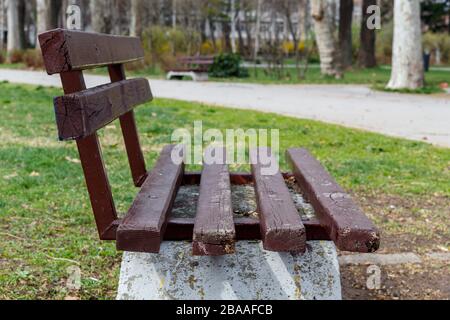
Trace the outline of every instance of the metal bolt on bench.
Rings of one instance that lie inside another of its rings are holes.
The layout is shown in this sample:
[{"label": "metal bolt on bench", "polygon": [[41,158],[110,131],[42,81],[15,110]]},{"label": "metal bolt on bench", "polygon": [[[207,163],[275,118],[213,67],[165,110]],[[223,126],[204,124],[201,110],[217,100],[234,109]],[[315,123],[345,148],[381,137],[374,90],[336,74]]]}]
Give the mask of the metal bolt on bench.
[{"label": "metal bolt on bench", "polygon": [[[139,38],[115,36],[57,29],[41,34],[39,38],[46,67],[48,74],[60,74],[65,95],[54,99],[56,118],[60,140],[76,140],[99,235],[101,240],[116,240],[118,250],[129,252],[160,253],[162,242],[191,241],[193,256],[221,256],[235,253],[237,247],[245,248],[248,241],[260,240],[264,249],[271,252],[305,253],[308,241],[323,240],[332,241],[340,250],[358,252],[375,252],[380,243],[379,231],[311,154],[303,149],[289,149],[287,155],[294,173],[278,173],[272,176],[261,175],[261,164],[255,159],[251,173],[229,173],[227,165],[204,165],[202,173],[185,172],[184,164],[174,164],[171,159],[172,146],[166,146],[152,171],[147,172],[134,117],[134,107],[152,100],[152,93],[147,79],[126,80],[124,64],[142,59],[144,55]],[[134,183],[141,190],[124,219],[118,218],[100,147],[97,131],[119,118]],[[231,201],[231,185],[254,184],[259,218],[234,218]],[[196,218],[171,218],[171,210],[180,186],[194,184],[201,185]],[[294,178],[305,196],[314,208],[317,219],[301,220],[285,182],[289,178]],[[108,66],[111,83],[86,90],[82,70]]]}]

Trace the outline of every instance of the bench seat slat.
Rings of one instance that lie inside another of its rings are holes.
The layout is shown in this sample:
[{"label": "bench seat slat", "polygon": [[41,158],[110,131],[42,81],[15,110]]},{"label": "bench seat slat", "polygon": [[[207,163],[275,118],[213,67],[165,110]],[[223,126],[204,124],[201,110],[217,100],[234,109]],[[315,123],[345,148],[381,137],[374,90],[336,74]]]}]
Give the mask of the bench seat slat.
[{"label": "bench seat slat", "polygon": [[236,235],[233,216],[231,197],[231,189],[230,176],[227,164],[204,164],[201,180],[199,197],[193,237],[193,251],[194,255],[222,255],[234,253],[234,246]]},{"label": "bench seat slat", "polygon": [[147,79],[131,79],[104,85],[75,93],[55,98],[54,102],[56,117],[60,140],[74,140],[83,138],[89,136],[139,105],[152,100],[152,95],[149,84]]},{"label": "bench seat slat", "polygon": [[168,218],[184,174],[184,164],[174,164],[171,157],[174,146],[165,146],[157,163],[143,184],[142,188],[125,218],[124,218],[117,231],[117,246],[118,250],[138,252],[159,253],[161,242],[163,239],[167,224]]},{"label": "bench seat slat", "polygon": [[287,151],[287,158],[291,162],[297,182],[314,208],[317,215],[321,222],[329,231],[331,237],[339,249],[344,251],[361,252],[373,252],[378,249],[380,242],[380,236],[378,231],[373,224],[353,201],[349,195],[339,186],[331,176],[315,158],[306,149],[291,149]]},{"label": "bench seat slat", "polygon": [[[299,213],[296,208],[282,175],[279,171],[274,175],[263,175],[262,171],[263,165],[259,162],[260,158],[258,154],[263,153],[268,155],[272,153],[268,148],[258,148],[250,152],[251,156],[252,172],[254,179],[256,195],[260,216],[261,234],[263,241],[264,248],[270,251],[303,253],[306,249],[306,232]],[[276,160],[271,154],[272,160],[272,164]]]},{"label": "bench seat slat", "polygon": [[39,40],[46,68],[48,74],[55,74],[70,71],[76,71],[116,64],[121,64],[141,60],[144,56],[144,52],[139,38],[92,33],[61,29],[55,29],[39,35]]}]

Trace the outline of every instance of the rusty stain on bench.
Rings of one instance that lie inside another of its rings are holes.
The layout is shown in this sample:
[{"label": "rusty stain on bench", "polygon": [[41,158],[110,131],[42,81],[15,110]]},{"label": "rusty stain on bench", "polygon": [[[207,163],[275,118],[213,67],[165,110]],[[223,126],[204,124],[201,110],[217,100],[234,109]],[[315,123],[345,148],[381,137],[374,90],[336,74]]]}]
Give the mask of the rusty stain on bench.
[{"label": "rusty stain on bench", "polygon": [[[372,223],[361,211],[325,170],[305,149],[289,149],[287,156],[292,163],[293,173],[283,173],[267,176],[261,175],[261,165],[257,160],[252,167],[252,173],[230,173],[225,165],[205,165],[202,172],[184,172],[184,163],[175,164],[170,156],[175,146],[166,146],[152,172],[147,172],[135,120],[133,108],[153,98],[147,79],[125,80],[124,63],[140,60],[144,55],[139,39],[57,29],[41,34],[39,38],[48,74],[60,73],[65,95],[54,99],[60,139],[65,140],[76,140],[100,240],[116,240],[118,250],[159,253],[161,241],[192,241],[194,255],[220,255],[233,253],[235,241],[248,240],[262,240],[266,249],[278,251],[305,252],[306,240],[333,240],[339,249],[360,252],[372,252],[378,249],[380,241],[379,232]],[[141,190],[124,219],[118,218],[97,132],[111,122],[120,119],[133,182]],[[234,217],[232,213],[230,194],[231,185],[254,185],[260,219]],[[171,210],[180,185],[201,185],[196,218],[178,219],[171,217]],[[285,180],[295,178],[304,195],[309,199],[317,214],[317,219],[302,220],[294,205]],[[86,89],[82,70],[107,66],[112,83],[90,89]]]}]

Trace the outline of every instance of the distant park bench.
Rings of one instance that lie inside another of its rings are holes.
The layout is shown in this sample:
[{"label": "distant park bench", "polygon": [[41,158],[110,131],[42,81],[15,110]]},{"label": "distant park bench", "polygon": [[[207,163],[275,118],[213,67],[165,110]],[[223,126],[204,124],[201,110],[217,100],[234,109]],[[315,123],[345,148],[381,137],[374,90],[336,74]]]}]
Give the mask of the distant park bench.
[{"label": "distant park bench", "polygon": [[[205,164],[202,172],[185,172],[184,163],[177,164],[173,162],[171,155],[175,146],[164,146],[158,161],[151,172],[147,171],[140,143],[133,110],[137,106],[152,100],[152,95],[148,80],[142,79],[126,80],[123,64],[141,59],[144,55],[139,39],[58,29],[41,34],[39,38],[46,67],[48,74],[60,74],[65,95],[54,99],[57,126],[60,140],[76,140],[100,240],[116,240],[117,249],[128,252],[159,253],[168,259],[161,259],[159,267],[172,268],[170,244],[190,242],[192,257],[233,255],[240,241],[244,250],[254,250],[243,243],[260,240],[266,251],[304,253],[307,248],[306,242],[313,240],[333,241],[340,250],[358,252],[374,252],[379,248],[380,238],[377,229],[312,155],[304,149],[289,149],[286,154],[294,173],[279,173],[269,176],[262,175],[258,157],[253,158],[252,173],[229,173],[227,165]],[[121,126],[134,184],[140,191],[124,218],[118,217],[105,166],[97,132],[118,118]],[[232,185],[254,185],[259,218],[238,218],[233,215],[231,195]],[[171,212],[180,186],[199,185],[200,189],[195,218],[174,218]],[[303,220],[296,209],[285,179],[294,179],[315,210],[316,218]],[[112,83],[87,89],[84,81],[83,70],[107,66]],[[128,274],[130,268],[125,268],[122,288],[126,291],[124,297],[130,296],[129,282],[137,278]],[[168,298],[155,289],[161,282],[153,282],[146,285],[157,298]],[[261,274],[261,288],[268,285],[265,280],[278,281],[268,274]],[[216,289],[207,289],[208,297],[223,297],[222,293],[214,295]],[[244,297],[256,298],[253,291],[243,290]],[[336,270],[336,257],[326,270]],[[238,264],[233,271],[242,276],[240,269],[246,267]],[[175,288],[173,295],[190,289],[186,284],[181,291]],[[207,271],[215,275],[214,267],[206,264],[201,268],[214,268]],[[326,286],[331,282],[322,278],[318,281]],[[127,259],[142,265],[138,257]],[[199,291],[191,291],[192,297],[197,298]],[[138,266],[136,272],[148,272]],[[167,241],[166,245],[161,253],[161,244]],[[240,253],[242,259],[247,256],[245,251]],[[319,256],[325,266],[326,258]],[[253,151],[262,152],[267,150],[259,149]],[[281,266],[280,270],[291,270]],[[336,274],[333,279],[340,279]],[[143,285],[138,281],[137,286]]]},{"label": "distant park bench", "polygon": [[167,69],[167,80],[178,79],[180,80],[184,77],[191,77],[195,81],[207,81],[209,68],[214,64],[214,56],[187,56],[185,57],[177,58],[176,65],[172,67]]}]

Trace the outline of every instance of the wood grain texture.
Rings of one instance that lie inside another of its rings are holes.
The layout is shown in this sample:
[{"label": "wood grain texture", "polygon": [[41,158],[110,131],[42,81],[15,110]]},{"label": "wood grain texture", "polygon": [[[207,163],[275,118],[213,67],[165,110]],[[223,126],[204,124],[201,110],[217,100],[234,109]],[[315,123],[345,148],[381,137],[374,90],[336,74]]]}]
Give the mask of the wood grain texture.
[{"label": "wood grain texture", "polygon": [[176,146],[166,146],[163,150],[159,159],[156,165],[143,184],[142,188],[125,218],[124,218],[117,231],[117,249],[123,251],[159,253],[161,243],[166,229],[168,217],[170,213],[184,173],[184,164],[174,164],[171,158],[172,149]]},{"label": "wood grain texture", "polygon": [[39,40],[46,68],[48,74],[53,74],[71,71],[82,70],[116,64],[121,64],[141,60],[144,56],[144,52],[139,38],[119,36],[60,29],[55,29],[39,35]]},{"label": "wood grain texture", "polygon": [[[263,153],[268,155],[272,152],[266,148],[259,148],[256,150],[251,150],[252,173],[254,178],[256,196],[260,215],[261,236],[262,236],[264,248],[270,251],[304,253],[306,249],[306,231],[299,214],[293,201],[282,174],[278,172],[274,175],[262,175],[262,166],[258,154]],[[272,164],[276,160],[272,155]]]},{"label": "wood grain texture", "polygon": [[147,79],[134,79],[132,80],[126,80],[100,86],[60,97],[54,99],[56,118],[60,140],[75,140],[83,138],[93,134],[97,131],[131,110],[138,105],[152,100],[152,95],[149,84]]},{"label": "wood grain texture", "polygon": [[193,237],[193,251],[194,255],[213,255],[211,256],[230,254],[234,253],[235,246],[234,246],[236,234],[234,224],[231,197],[231,187],[229,171],[227,164],[204,164],[201,180],[199,197]]},{"label": "wood grain texture", "polygon": [[380,236],[379,232],[372,222],[368,219],[347,193],[339,186],[331,176],[315,158],[306,149],[291,149],[287,151],[287,158],[291,162],[297,182],[314,208],[317,216],[322,224],[329,230],[330,236],[340,250],[356,252],[374,252],[379,248],[380,242]]}]

